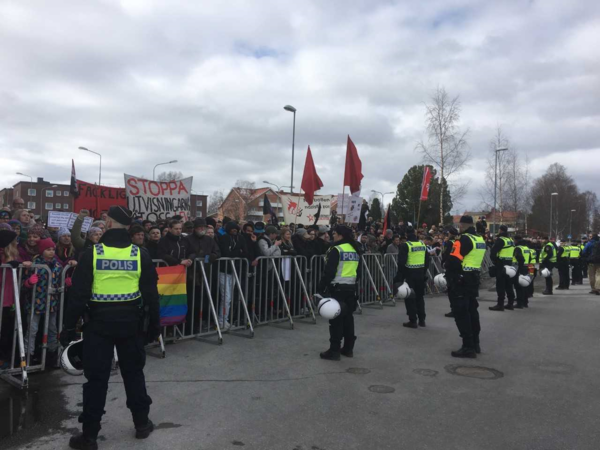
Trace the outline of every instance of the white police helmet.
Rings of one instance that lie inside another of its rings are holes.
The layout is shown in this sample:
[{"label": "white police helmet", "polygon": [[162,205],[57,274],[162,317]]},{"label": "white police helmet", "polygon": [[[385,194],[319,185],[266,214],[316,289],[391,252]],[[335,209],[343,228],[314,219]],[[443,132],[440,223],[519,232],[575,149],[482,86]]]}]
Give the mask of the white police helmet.
[{"label": "white police helmet", "polygon": [[332,298],[324,298],[319,301],[318,307],[318,311],[320,315],[326,319],[331,320],[339,316],[341,312],[341,308],[339,303],[336,299]]},{"label": "white police helmet", "polygon": [[532,280],[531,279],[528,275],[520,275],[518,281],[520,286],[524,287],[528,287],[531,283]]},{"label": "white police helmet", "polygon": [[514,278],[516,276],[517,272],[516,268],[514,266],[508,265],[509,266],[505,266],[505,272],[510,278]]},{"label": "white police helmet", "polygon": [[445,279],[445,274],[440,273],[434,277],[434,283],[436,287],[440,290],[442,290],[446,288],[447,284],[446,277]]},{"label": "white police helmet", "polygon": [[63,351],[60,359],[61,367],[67,374],[75,376],[83,375],[83,341],[81,338],[80,340],[71,342]]}]

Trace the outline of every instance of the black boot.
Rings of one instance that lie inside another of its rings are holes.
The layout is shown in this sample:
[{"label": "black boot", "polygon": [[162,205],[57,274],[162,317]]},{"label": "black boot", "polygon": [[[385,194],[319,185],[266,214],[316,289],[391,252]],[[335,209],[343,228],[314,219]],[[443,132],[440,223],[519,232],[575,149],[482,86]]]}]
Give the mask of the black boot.
[{"label": "black boot", "polygon": [[511,304],[507,304],[509,305],[505,306],[505,309],[508,310],[514,310],[515,307]]},{"label": "black boot", "polygon": [[417,329],[418,327],[417,323],[412,321],[407,322],[403,323],[403,326],[409,328]]},{"label": "black boot", "polygon": [[473,359],[477,357],[476,350],[470,347],[462,347],[457,351],[453,351],[451,352],[451,356],[459,358],[471,358]]},{"label": "black boot", "polygon": [[93,438],[82,433],[75,436],[71,437],[69,444],[70,448],[80,450],[97,450],[98,446],[96,438]]},{"label": "black boot", "polygon": [[136,436],[135,434],[136,439],[146,439],[154,429],[154,427],[153,423],[149,418],[146,424],[146,425],[140,427],[136,426]]},{"label": "black boot", "polygon": [[504,305],[499,304],[491,307],[489,307],[489,310],[494,311],[504,311]]},{"label": "black boot", "polygon": [[419,320],[418,325],[420,327],[426,327],[426,323],[425,320]]},{"label": "black boot", "polygon": [[482,353],[481,352],[481,348],[479,344],[475,344],[475,352],[478,354]]},{"label": "black boot", "polygon": [[454,317],[454,313],[452,311],[446,314],[445,313],[445,317],[453,318]]},{"label": "black boot", "polygon": [[515,306],[516,309],[524,309],[524,308],[523,304],[517,303]]},{"label": "black boot", "polygon": [[[340,354],[346,357],[352,358],[353,356],[353,350],[357,337],[353,336],[352,340],[344,338],[344,345],[342,349],[340,350]],[[350,341],[352,342],[347,342]]]},{"label": "black boot", "polygon": [[321,353],[320,354],[320,358],[323,359],[327,360],[338,361],[341,359],[340,355],[340,351],[334,351],[330,349],[326,351]]},{"label": "black boot", "polygon": [[553,292],[551,291],[546,290],[542,292],[542,295],[553,295]]}]

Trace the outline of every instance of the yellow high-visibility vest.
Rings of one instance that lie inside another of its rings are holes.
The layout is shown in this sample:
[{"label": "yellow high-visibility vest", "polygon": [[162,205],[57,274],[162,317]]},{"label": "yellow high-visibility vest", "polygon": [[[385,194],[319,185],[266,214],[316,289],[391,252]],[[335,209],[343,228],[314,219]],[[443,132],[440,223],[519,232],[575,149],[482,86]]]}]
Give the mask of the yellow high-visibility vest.
[{"label": "yellow high-visibility vest", "polygon": [[103,244],[96,244],[94,247],[93,260],[93,272],[94,278],[92,288],[92,302],[127,302],[139,299],[141,296],[139,289],[139,282],[141,274],[141,253],[138,247],[134,245],[124,248],[107,247]]}]

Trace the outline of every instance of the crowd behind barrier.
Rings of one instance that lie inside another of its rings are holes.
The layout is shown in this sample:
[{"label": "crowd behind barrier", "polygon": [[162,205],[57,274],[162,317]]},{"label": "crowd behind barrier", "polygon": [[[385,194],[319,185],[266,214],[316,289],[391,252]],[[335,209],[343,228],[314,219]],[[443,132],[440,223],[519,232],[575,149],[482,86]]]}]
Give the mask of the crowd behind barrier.
[{"label": "crowd behind barrier", "polygon": [[[317,305],[314,299],[323,272],[325,261],[325,255],[313,255],[309,261],[303,256],[258,257],[257,264],[251,266],[245,258],[220,258],[211,263],[197,257],[188,270],[187,287],[187,314],[185,322],[163,327],[161,343],[149,344],[150,348],[160,346],[163,357],[165,353],[164,344],[190,339],[215,339],[221,345],[224,333],[253,337],[257,326],[272,324],[284,324],[292,330],[297,320],[309,323],[317,323]],[[36,315],[35,304],[40,302],[35,295],[35,289],[27,289],[24,284],[27,277],[44,272],[50,277],[50,267],[42,265],[33,265],[27,269],[22,264],[15,271],[16,281],[13,299],[5,299],[5,290],[1,290],[0,331],[3,343],[9,350],[8,366],[0,370],[0,377],[16,386],[26,387],[29,373],[44,371],[50,365],[56,368],[59,363],[55,356],[49,360],[49,344],[58,342],[58,330],[62,329],[63,315],[68,297],[68,278],[73,268],[69,266],[62,269],[59,289],[47,289],[44,311]],[[397,301],[392,290],[397,269],[396,254],[364,253],[362,257],[363,269],[357,288],[359,303],[358,314],[365,307],[374,306],[382,309],[384,305],[395,306]],[[441,257],[433,256],[428,271],[428,293],[439,293],[433,282],[433,276],[442,272]],[[12,281],[13,268],[2,264],[0,275],[3,284]],[[48,313],[53,296],[59,296],[54,312]],[[164,260],[154,259],[157,268],[167,266]],[[483,266],[489,266],[489,253]]]}]

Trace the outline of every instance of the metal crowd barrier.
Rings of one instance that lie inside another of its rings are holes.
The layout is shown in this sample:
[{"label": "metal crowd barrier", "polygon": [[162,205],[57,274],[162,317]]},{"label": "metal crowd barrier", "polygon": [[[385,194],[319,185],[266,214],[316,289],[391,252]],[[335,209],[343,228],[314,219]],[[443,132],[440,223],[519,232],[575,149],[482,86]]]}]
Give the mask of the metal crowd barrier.
[{"label": "metal crowd barrier", "polygon": [[[0,378],[19,388],[26,388],[28,384],[28,374],[45,369],[46,358],[47,354],[49,329],[54,330],[58,342],[57,322],[57,313],[49,313],[51,296],[56,294],[56,289],[49,287],[46,296],[45,312],[39,315],[35,314],[35,288],[31,288],[31,297],[22,291],[23,282],[30,276],[45,271],[50,279],[52,274],[48,266],[44,265],[32,265],[27,268],[21,264],[15,270],[9,265],[0,265],[0,279],[2,283],[0,289],[0,340],[2,347],[3,358],[8,356],[8,368],[0,369]],[[6,283],[12,283],[13,293],[12,305],[4,306],[5,300]],[[34,347],[33,354],[40,353],[39,363],[33,364],[30,346]],[[37,323],[38,328],[35,337],[32,333],[34,318],[39,316]],[[42,332],[40,348],[35,344],[41,330]],[[24,324],[22,307],[26,311],[27,323]],[[26,324],[28,333],[23,332]]]},{"label": "metal crowd barrier", "polygon": [[366,253],[360,256],[363,263],[361,275],[358,280],[359,288],[359,313],[362,312],[361,306],[377,304],[383,309],[383,305],[389,303],[395,307],[396,303],[392,289],[393,283],[393,277],[390,284],[386,276],[383,266],[384,256],[377,253]]}]

